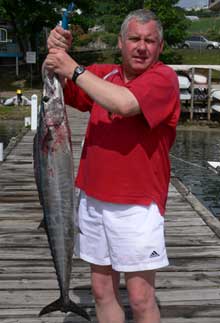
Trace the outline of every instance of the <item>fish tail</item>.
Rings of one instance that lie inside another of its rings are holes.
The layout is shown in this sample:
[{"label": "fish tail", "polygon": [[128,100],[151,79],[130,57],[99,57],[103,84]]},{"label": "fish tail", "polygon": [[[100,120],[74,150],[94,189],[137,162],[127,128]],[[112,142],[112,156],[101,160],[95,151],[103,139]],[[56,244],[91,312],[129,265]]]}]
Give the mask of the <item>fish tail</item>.
[{"label": "fish tail", "polygon": [[87,312],[72,301],[70,299],[67,304],[64,304],[62,298],[60,298],[58,299],[52,303],[46,306],[40,311],[39,316],[41,316],[55,311],[59,311],[67,313],[68,312],[72,312],[77,314],[83,317],[89,321],[91,322],[91,319]]},{"label": "fish tail", "polygon": [[71,299],[66,307],[66,311],[67,310],[66,312],[71,312],[75,313],[81,316],[82,317],[83,317],[87,320],[91,322],[91,318],[90,317],[86,311],[80,307],[75,303],[74,303]]},{"label": "fish tail", "polygon": [[46,306],[40,311],[39,316],[41,316],[52,312],[57,311],[61,309],[62,305],[61,299],[59,299],[54,302]]}]

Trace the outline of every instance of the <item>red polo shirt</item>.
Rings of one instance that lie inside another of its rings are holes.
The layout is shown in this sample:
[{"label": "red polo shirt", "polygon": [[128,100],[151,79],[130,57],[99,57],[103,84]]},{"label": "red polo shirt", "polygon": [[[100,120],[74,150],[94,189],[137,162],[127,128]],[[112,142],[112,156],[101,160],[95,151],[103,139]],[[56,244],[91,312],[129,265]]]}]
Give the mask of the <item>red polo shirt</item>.
[{"label": "red polo shirt", "polygon": [[72,81],[68,81],[64,91],[66,103],[83,111],[91,112],[77,178],[76,185],[90,196],[103,201],[115,203],[149,205],[153,201],[158,205],[160,212],[164,215],[170,177],[169,151],[175,139],[176,127],[180,113],[179,88],[176,73],[170,68],[159,61],[145,72],[128,83],[124,83],[121,66],[113,65],[91,65],[88,70],[112,83],[127,87],[134,95],[138,101],[142,114],[129,117],[124,117],[115,114],[111,115],[104,109],[93,101],[78,87]]}]

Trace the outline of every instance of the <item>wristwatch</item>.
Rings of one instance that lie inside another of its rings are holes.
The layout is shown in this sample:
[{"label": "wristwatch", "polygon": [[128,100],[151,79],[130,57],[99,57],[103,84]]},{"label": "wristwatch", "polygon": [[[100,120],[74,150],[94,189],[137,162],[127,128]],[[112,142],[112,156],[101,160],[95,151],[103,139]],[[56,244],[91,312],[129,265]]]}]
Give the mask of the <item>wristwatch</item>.
[{"label": "wristwatch", "polygon": [[82,66],[80,65],[76,67],[73,74],[72,79],[74,82],[75,82],[78,76],[85,72],[85,68]]}]

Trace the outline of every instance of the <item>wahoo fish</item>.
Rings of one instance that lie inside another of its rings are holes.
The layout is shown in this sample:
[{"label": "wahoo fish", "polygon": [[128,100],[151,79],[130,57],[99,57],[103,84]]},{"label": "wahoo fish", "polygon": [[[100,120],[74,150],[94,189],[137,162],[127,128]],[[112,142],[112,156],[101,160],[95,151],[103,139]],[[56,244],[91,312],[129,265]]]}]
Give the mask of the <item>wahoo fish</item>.
[{"label": "wahoo fish", "polygon": [[74,242],[74,214],[75,210],[74,199],[74,174],[71,139],[71,134],[69,129],[62,88],[58,78],[54,75],[50,75],[46,69],[43,69],[43,79],[44,83],[42,101],[38,121],[38,125],[34,140],[34,168],[36,183],[38,190],[40,202],[42,206],[44,217],[43,216],[44,226],[46,231],[60,291],[60,296],[57,300],[43,308],[39,314],[39,316],[55,311],[68,312],[73,312],[81,316],[90,321],[90,318],[86,311],[73,302],[69,296],[69,290],[72,267],[72,261]]}]

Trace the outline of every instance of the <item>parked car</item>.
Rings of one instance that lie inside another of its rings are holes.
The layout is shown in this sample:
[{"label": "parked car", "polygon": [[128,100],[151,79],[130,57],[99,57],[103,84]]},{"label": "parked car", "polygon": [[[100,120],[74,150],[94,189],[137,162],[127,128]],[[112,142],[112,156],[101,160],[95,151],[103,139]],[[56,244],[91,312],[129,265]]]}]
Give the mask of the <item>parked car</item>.
[{"label": "parked car", "polygon": [[220,48],[220,43],[215,41],[211,41],[207,40],[204,36],[195,35],[190,37],[186,40],[185,40],[183,44],[181,44],[181,48],[185,48],[202,49],[216,49]]}]

